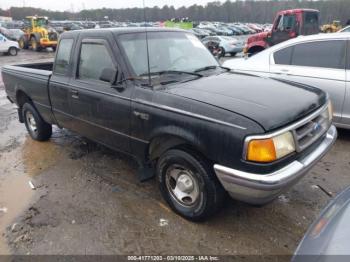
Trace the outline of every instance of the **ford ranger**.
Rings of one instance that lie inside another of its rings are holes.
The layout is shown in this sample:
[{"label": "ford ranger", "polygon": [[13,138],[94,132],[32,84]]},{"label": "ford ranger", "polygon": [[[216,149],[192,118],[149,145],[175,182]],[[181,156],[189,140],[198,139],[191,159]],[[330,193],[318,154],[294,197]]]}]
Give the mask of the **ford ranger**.
[{"label": "ford ranger", "polygon": [[140,177],[144,179],[156,176],[163,197],[173,210],[188,219],[193,220],[203,219],[216,212],[221,205],[227,192],[235,199],[258,205],[268,203],[295,183],[329,151],[337,136],[336,128],[332,124],[332,108],[327,94],[313,87],[243,74],[234,73],[220,65],[217,61],[193,34],[178,29],[164,29],[126,28],[122,29],[101,29],[66,32],[61,36],[54,63],[36,63],[2,67],[3,80],[9,100],[16,104],[20,121],[24,123],[33,140],[44,141],[50,139],[53,125],[71,130],[108,147],[133,155],[143,168]]}]

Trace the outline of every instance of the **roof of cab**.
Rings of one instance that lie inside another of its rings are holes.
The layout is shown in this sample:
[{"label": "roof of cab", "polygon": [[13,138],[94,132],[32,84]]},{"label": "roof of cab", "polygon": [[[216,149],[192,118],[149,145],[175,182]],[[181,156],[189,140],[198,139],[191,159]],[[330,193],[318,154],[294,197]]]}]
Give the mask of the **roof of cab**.
[{"label": "roof of cab", "polygon": [[148,32],[188,32],[186,31],[181,29],[169,28],[149,27],[127,27],[123,28],[119,27],[121,28],[112,28],[92,29],[87,29],[70,31],[64,32],[61,36],[65,37],[70,36],[74,36],[79,34],[92,35],[99,35],[107,32],[111,32],[112,34],[117,35],[131,33],[143,33],[147,31]]},{"label": "roof of cab", "polygon": [[291,14],[296,13],[311,12],[315,12],[319,13],[319,10],[313,9],[309,9],[303,8],[305,9],[299,8],[301,9],[295,9],[283,10],[277,13],[280,14]]}]

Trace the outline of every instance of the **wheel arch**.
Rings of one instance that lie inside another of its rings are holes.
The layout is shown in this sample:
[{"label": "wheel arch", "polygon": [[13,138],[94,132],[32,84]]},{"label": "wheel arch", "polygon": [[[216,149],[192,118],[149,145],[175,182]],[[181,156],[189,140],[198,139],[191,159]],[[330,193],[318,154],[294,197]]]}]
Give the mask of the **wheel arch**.
[{"label": "wheel arch", "polygon": [[19,120],[22,124],[24,121],[22,114],[20,113],[22,110],[23,105],[27,102],[33,104],[31,98],[22,90],[20,89],[16,91],[16,103],[18,107],[19,116]]},{"label": "wheel arch", "polygon": [[147,151],[147,155],[149,160],[154,161],[159,158],[162,154],[170,149],[176,148],[180,148],[192,150],[202,155],[207,155],[206,150],[203,143],[193,134],[183,129],[171,127],[172,128],[167,128],[162,130],[154,135],[150,141]]},{"label": "wheel arch", "polygon": [[255,45],[253,46],[248,49],[248,53],[252,53],[252,54],[263,51],[264,49],[265,51],[265,47],[260,45]]},{"label": "wheel arch", "polygon": [[35,37],[37,41],[40,41],[41,35],[38,33],[31,33],[30,36],[29,40],[30,39],[33,37]]}]

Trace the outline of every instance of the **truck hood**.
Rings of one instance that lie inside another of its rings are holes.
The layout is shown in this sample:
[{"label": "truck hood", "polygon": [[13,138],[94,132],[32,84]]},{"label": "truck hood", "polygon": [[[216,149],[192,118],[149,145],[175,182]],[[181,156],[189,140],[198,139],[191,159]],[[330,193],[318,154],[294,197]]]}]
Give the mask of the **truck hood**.
[{"label": "truck hood", "polygon": [[258,123],[267,131],[281,127],[299,119],[310,113],[325,103],[328,95],[319,89],[291,82],[289,83],[251,75],[229,72],[223,74],[201,78],[197,80],[171,86],[167,90],[167,92],[214,106],[236,113],[251,119]]},{"label": "truck hood", "polygon": [[255,34],[248,38],[247,42],[248,44],[252,42],[254,42],[265,39],[267,36],[269,32],[263,32]]}]

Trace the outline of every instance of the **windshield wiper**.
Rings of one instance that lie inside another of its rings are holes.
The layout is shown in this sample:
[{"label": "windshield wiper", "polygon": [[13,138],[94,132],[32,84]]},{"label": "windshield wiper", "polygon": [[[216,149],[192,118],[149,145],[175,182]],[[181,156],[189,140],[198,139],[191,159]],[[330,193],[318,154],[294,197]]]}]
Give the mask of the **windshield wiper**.
[{"label": "windshield wiper", "polygon": [[[204,76],[195,72],[182,71],[172,70],[163,70],[165,71],[151,72],[150,75],[156,75],[173,74],[184,74],[191,75],[199,77],[203,77]],[[146,76],[150,73],[147,72],[140,75],[141,76]]]},{"label": "windshield wiper", "polygon": [[213,65],[211,66],[207,66],[197,69],[194,71],[195,73],[208,70],[219,68],[224,69],[228,71],[230,71],[230,69],[226,67]]}]

